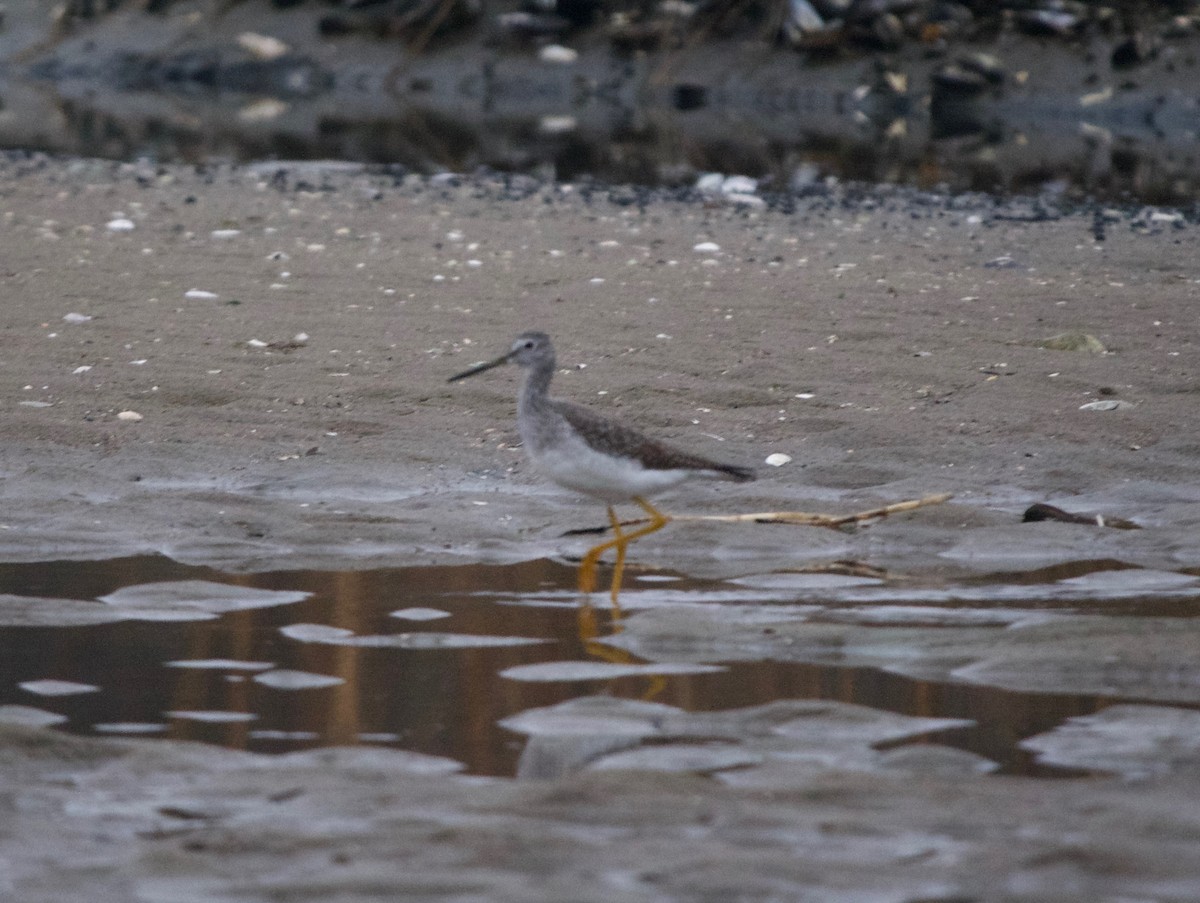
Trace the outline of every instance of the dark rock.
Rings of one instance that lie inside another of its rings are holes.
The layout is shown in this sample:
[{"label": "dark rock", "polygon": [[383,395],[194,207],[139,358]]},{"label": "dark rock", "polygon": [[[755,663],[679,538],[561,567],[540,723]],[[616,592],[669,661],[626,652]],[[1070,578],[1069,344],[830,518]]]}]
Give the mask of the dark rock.
[{"label": "dark rock", "polygon": [[1070,12],[1046,9],[1022,11],[1016,17],[1016,24],[1028,34],[1061,37],[1074,36],[1081,28],[1083,23],[1080,17]]},{"label": "dark rock", "polygon": [[934,72],[932,76],[935,96],[939,94],[953,94],[961,96],[972,96],[980,94],[991,87],[991,83],[986,76],[957,62],[952,62],[944,65]]},{"label": "dark rock", "polygon": [[1143,32],[1136,32],[1117,45],[1112,52],[1111,62],[1114,68],[1127,68],[1136,66],[1146,62],[1154,57],[1156,50],[1154,43]]},{"label": "dark rock", "polygon": [[783,31],[785,39],[793,46],[801,46],[804,42],[808,35],[823,31],[826,27],[824,20],[818,11],[806,0],[788,0],[786,20]]},{"label": "dark rock", "polygon": [[896,15],[889,13],[875,18],[871,30],[871,36],[880,47],[886,50],[894,50],[900,47],[904,39],[904,27]]},{"label": "dark rock", "polygon": [[845,19],[853,5],[852,0],[813,0],[813,5],[822,17],[826,19]]},{"label": "dark rock", "polygon": [[966,71],[980,75],[989,83],[993,85],[999,85],[1003,83],[1006,77],[1006,72],[1001,62],[995,57],[989,54],[978,52],[959,57],[957,62],[960,67]]},{"label": "dark rock", "polygon": [[1140,529],[1139,525],[1130,521],[1119,518],[1111,518],[1100,515],[1080,515],[1071,513],[1055,506],[1044,503],[1036,503],[1028,507],[1023,515],[1023,522],[1057,521],[1066,523],[1091,525],[1125,530]]},{"label": "dark rock", "polygon": [[569,29],[570,23],[560,16],[549,14],[539,14],[521,11],[498,14],[494,21],[501,31],[519,37],[537,37],[558,35]]},{"label": "dark rock", "polygon": [[619,53],[652,52],[662,49],[673,31],[671,23],[660,21],[648,22],[625,22],[613,24],[608,31],[608,37],[611,47]]},{"label": "dark rock", "polygon": [[890,14],[899,15],[917,8],[922,4],[916,0],[856,0],[851,5],[846,17],[850,21],[857,23],[869,23],[882,16]]}]

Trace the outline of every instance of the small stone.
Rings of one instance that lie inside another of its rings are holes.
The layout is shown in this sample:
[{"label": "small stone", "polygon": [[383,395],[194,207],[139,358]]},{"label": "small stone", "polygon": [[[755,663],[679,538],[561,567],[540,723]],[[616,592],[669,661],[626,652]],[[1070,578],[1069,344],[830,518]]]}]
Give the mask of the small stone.
[{"label": "small stone", "polygon": [[574,116],[566,115],[550,115],[543,116],[539,122],[539,130],[544,134],[551,135],[568,133],[575,130],[577,126],[577,121]]},{"label": "small stone", "polygon": [[245,105],[238,110],[237,116],[240,121],[248,123],[265,122],[275,119],[287,112],[289,108],[289,104],[274,98],[263,98]]},{"label": "small stone", "polygon": [[574,63],[578,58],[578,52],[571,48],[555,44],[551,44],[541,48],[538,55],[540,60],[544,62],[559,64],[567,64]]},{"label": "small stone", "polygon": [[133,410],[125,410],[117,413],[117,419],[126,422],[139,422],[144,419],[143,415]]},{"label": "small stone", "polygon": [[1107,352],[1106,347],[1093,335],[1081,332],[1065,332],[1050,337],[1037,342],[1035,346],[1052,350],[1069,351],[1084,351],[1100,354]]},{"label": "small stone", "polygon": [[748,176],[742,175],[732,175],[723,179],[721,186],[721,190],[726,194],[752,194],[757,191],[758,185],[758,181]]},{"label": "small stone", "polygon": [[240,47],[257,60],[268,61],[275,60],[287,54],[290,49],[288,45],[277,38],[252,32],[245,32],[237,36],[237,42]]}]

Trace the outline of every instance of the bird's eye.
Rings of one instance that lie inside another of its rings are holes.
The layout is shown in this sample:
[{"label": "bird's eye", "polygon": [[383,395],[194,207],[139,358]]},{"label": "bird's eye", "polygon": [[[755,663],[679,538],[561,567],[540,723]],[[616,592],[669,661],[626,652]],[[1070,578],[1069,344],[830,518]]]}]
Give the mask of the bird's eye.
[{"label": "bird's eye", "polygon": [[524,344],[524,348],[527,349],[531,349],[534,347],[534,343],[531,341],[526,341]]}]

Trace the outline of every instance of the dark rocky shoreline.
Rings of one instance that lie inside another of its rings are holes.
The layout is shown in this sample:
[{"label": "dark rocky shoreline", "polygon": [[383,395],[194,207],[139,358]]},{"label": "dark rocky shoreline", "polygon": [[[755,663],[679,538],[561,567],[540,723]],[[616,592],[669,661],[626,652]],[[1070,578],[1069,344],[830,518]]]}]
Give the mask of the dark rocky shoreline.
[{"label": "dark rocky shoreline", "polygon": [[[404,28],[385,24],[409,14],[396,4],[246,3],[83,6],[56,23],[34,5],[10,9],[0,40],[0,94],[11,113],[0,132],[3,144],[85,155],[170,160],[337,158],[402,165],[419,172],[470,172],[482,166],[569,182],[585,178],[636,185],[693,185],[704,172],[737,173],[753,177],[764,192],[789,192],[833,178],[1007,194],[1053,193],[1108,202],[1189,205],[1199,194],[1192,127],[1200,112],[1194,87],[1200,36],[1187,6],[1163,3],[1053,8],[900,2],[851,5],[840,20],[824,7],[821,47],[793,46],[749,4],[707,23],[704,7],[683,18],[669,4],[632,10],[608,6],[579,22],[565,15],[560,32],[512,35],[499,23],[523,11],[513,3],[459,21],[452,34],[415,43]],[[646,28],[666,15],[674,30],[661,40],[631,49],[619,40],[623,28]],[[899,21],[899,37],[886,46],[870,36],[880,20]],[[1071,27],[1037,28],[1030,23],[1051,14]]]}]

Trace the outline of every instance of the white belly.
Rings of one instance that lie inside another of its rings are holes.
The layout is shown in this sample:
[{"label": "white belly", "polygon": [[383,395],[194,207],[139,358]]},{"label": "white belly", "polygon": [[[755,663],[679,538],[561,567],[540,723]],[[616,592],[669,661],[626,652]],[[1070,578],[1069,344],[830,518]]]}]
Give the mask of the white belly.
[{"label": "white belly", "polygon": [[564,487],[602,500],[610,504],[629,500],[635,496],[651,496],[671,488],[692,477],[702,475],[698,472],[687,470],[649,470],[631,458],[615,458],[596,452],[575,436],[533,455],[535,465],[547,478]]}]

